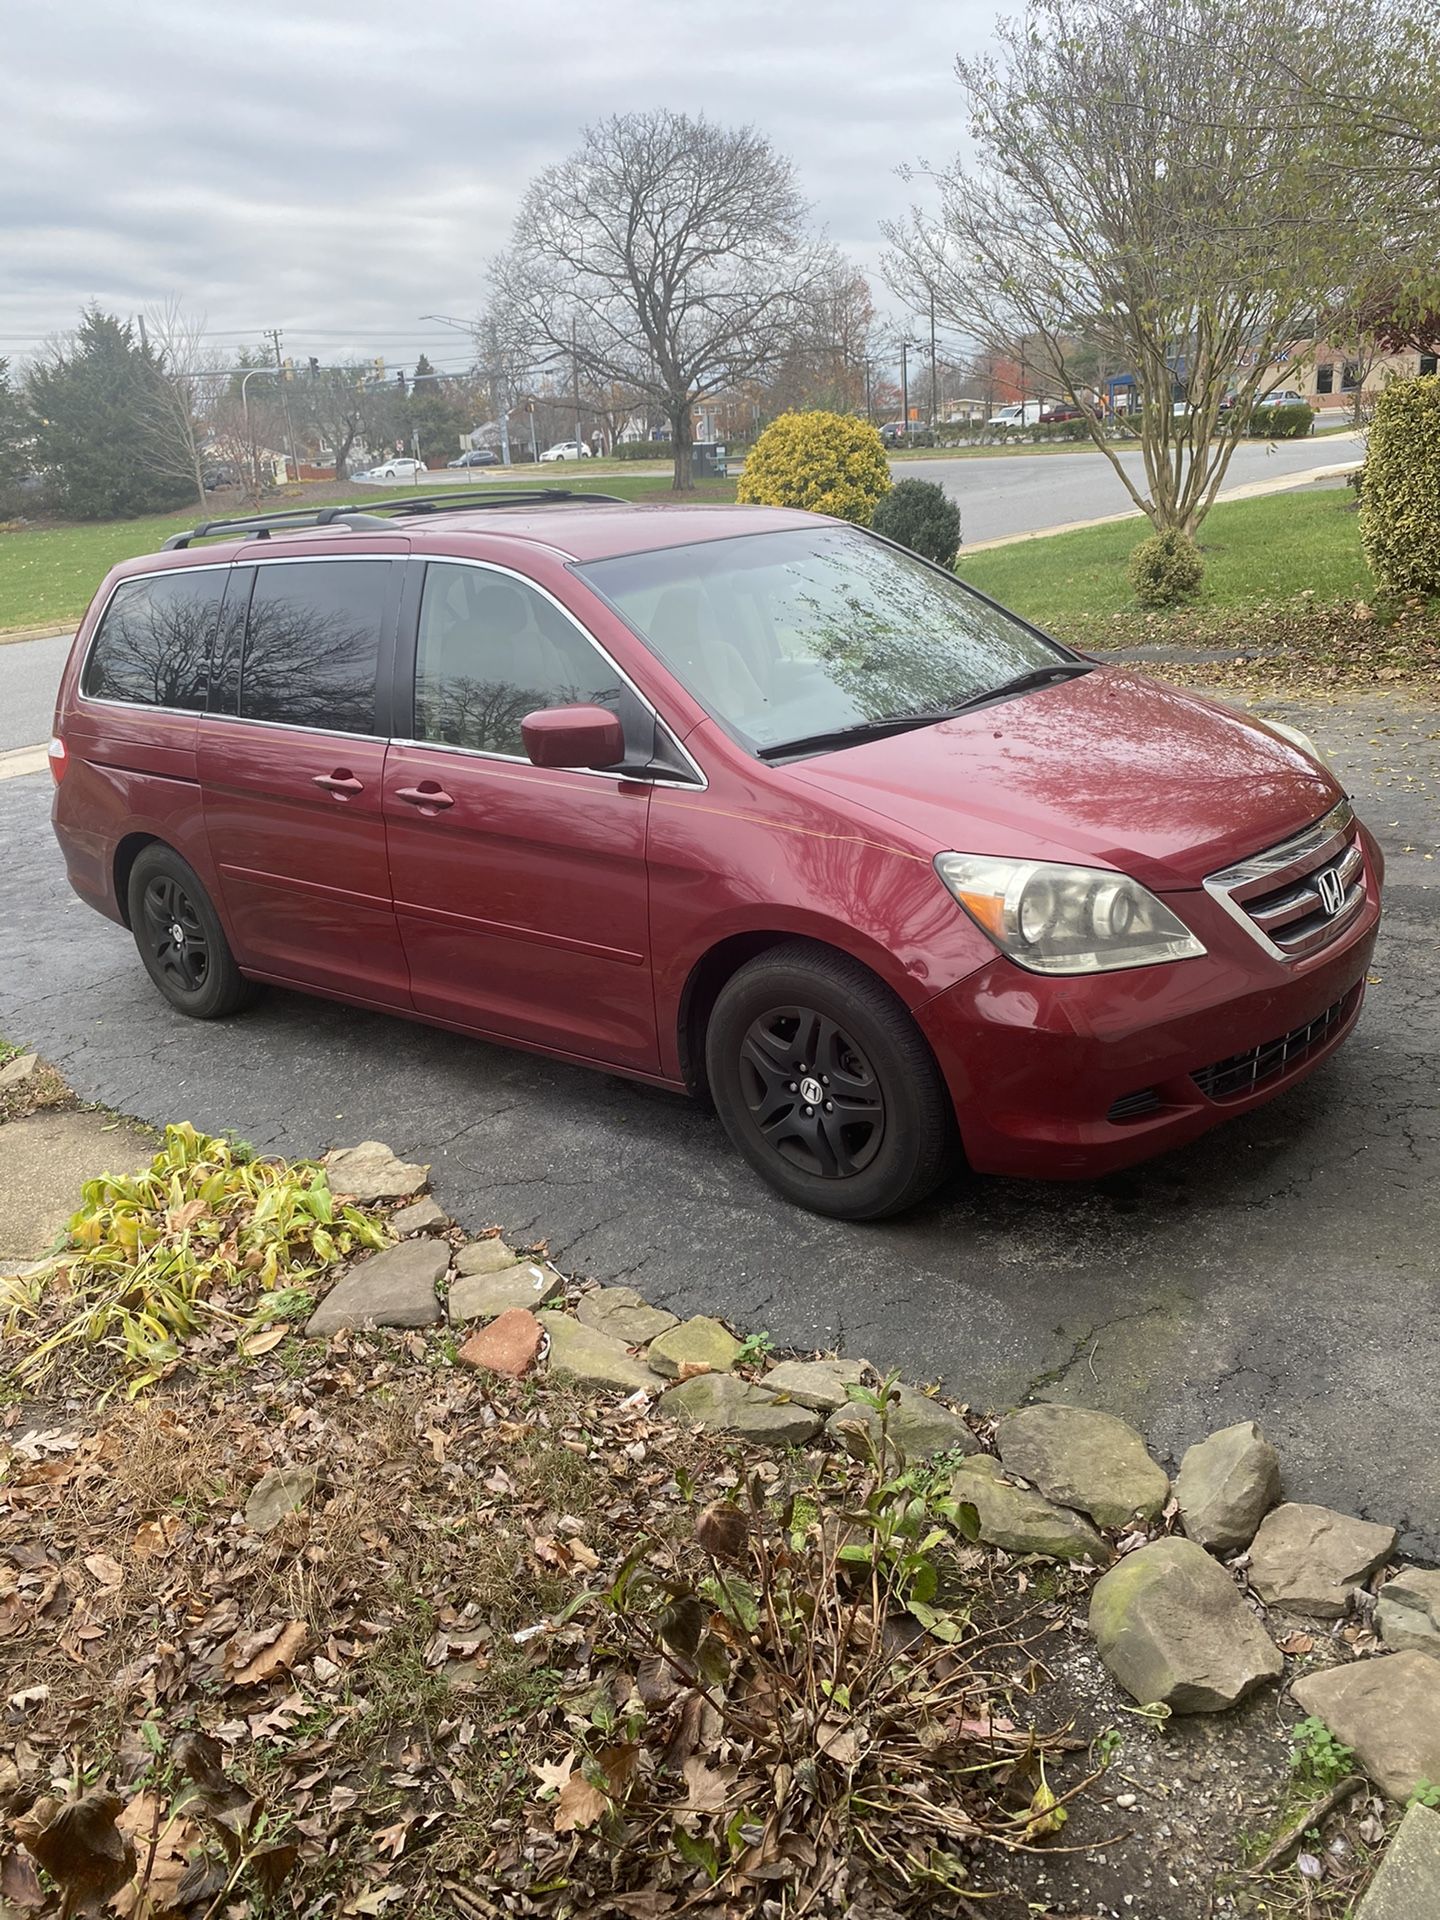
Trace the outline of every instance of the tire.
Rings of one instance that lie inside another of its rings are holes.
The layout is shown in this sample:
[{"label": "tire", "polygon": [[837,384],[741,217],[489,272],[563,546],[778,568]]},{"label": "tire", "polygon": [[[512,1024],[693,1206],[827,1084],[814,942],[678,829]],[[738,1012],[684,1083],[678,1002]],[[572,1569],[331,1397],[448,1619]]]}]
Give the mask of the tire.
[{"label": "tire", "polygon": [[219,1019],[239,1011],[255,999],[260,989],[241,975],[218,917],[198,876],[187,862],[170,847],[156,843],[143,849],[132,866],[127,894],[130,924],[140,958],[155,985],[173,1008],[192,1019]]},{"label": "tire", "polygon": [[952,1106],[933,1057],[905,1007],[870,971],[846,955],[798,940],[767,950],[736,972],[717,997],[706,1032],[706,1065],[711,1096],[731,1140],[758,1173],[789,1200],[816,1213],[853,1221],[881,1219],[914,1206],[938,1185],[949,1168],[955,1135]]}]

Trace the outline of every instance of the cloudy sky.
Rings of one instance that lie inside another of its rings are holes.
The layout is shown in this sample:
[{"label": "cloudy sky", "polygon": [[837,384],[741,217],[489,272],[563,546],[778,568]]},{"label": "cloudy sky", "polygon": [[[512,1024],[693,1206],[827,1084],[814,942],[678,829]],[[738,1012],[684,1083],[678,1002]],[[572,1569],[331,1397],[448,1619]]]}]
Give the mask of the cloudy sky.
[{"label": "cloudy sky", "polygon": [[216,347],[261,342],[261,328],[283,327],[285,352],[327,360],[385,354],[389,366],[409,364],[422,349],[441,367],[463,366],[467,342],[421,315],[472,316],[483,300],[485,261],[504,241],[519,193],[532,173],[569,152],[582,125],[616,111],[661,106],[759,126],[790,157],[829,237],[873,273],[879,261],[878,221],[903,211],[910,194],[895,172],[903,161],[947,159],[964,141],[964,114],[952,60],[986,42],[998,0],[494,0],[385,0],[11,0],[0,59],[0,355],[23,361],[92,298],[126,315],[175,297],[205,315]]}]

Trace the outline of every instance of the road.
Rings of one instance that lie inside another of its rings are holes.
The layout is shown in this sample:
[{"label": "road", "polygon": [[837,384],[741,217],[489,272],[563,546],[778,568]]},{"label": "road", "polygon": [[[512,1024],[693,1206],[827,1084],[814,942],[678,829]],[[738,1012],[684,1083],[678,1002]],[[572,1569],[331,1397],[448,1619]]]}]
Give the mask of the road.
[{"label": "road", "polygon": [[1440,969],[1440,771],[1440,714],[1367,699],[1277,711],[1308,727],[1328,749],[1391,856],[1388,916],[1366,1013],[1348,1048],[1301,1088],[1187,1149],[1128,1175],[1085,1187],[963,1180],[909,1218],[868,1228],[818,1220],[772,1198],[730,1150],[713,1116],[675,1097],[374,1015],[277,991],[235,1023],[196,1025],[173,1016],[150,988],[126,936],[69,895],[48,826],[45,774],[0,782],[0,1032],[57,1060],[81,1094],[154,1122],[183,1117],[294,1154],[373,1136],[433,1165],[438,1199],[469,1229],[497,1224],[522,1244],[545,1239],[562,1267],[634,1283],[678,1312],[717,1312],[786,1346],[840,1348],[994,1408],[1043,1391],[1133,1417],[1170,1458],[1214,1426],[1258,1417],[1280,1448],[1288,1493],[1403,1524],[1409,1549],[1440,1559],[1440,1344],[1434,1337],[1440,1290]]},{"label": "road", "polygon": [[[941,484],[961,508],[963,541],[969,544],[1040,531],[1128,510],[1133,505],[1107,458],[1096,450],[949,460],[937,458],[891,461],[894,478],[917,478]],[[1348,433],[1288,442],[1244,441],[1236,449],[1226,474],[1225,489],[1335,466],[1362,457],[1360,436]],[[1128,471],[1139,481],[1143,470],[1140,453],[1126,450],[1121,457]]]},{"label": "road", "polygon": [[56,692],[71,640],[66,636],[0,645],[0,752],[41,743],[50,737]]}]

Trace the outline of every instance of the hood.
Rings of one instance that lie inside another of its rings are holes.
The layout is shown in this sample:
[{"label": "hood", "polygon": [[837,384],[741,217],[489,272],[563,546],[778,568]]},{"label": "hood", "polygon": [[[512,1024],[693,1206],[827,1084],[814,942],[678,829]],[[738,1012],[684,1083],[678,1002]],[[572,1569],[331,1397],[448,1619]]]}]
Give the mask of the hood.
[{"label": "hood", "polygon": [[1252,719],[1125,669],[1097,668],[1086,675],[1053,684],[928,727],[795,762],[784,770],[795,780],[910,829],[932,853],[944,850],[1114,867],[1154,890],[1196,888],[1208,874],[1292,835],[1318,818],[1342,795],[1338,784],[1308,756]]}]

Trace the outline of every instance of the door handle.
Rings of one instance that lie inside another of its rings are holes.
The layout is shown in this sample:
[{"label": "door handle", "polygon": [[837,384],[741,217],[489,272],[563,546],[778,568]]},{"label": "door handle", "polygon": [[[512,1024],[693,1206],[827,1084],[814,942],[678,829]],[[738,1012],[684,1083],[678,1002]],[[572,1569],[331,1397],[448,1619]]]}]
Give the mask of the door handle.
[{"label": "door handle", "polygon": [[423,781],[416,787],[403,787],[396,790],[396,797],[405,801],[428,815],[451,807],[455,799],[437,783],[432,781]]},{"label": "door handle", "polygon": [[351,774],[347,768],[336,768],[331,774],[319,774],[312,776],[313,784],[332,793],[336,798],[343,798],[360,793],[363,789],[363,783]]}]

